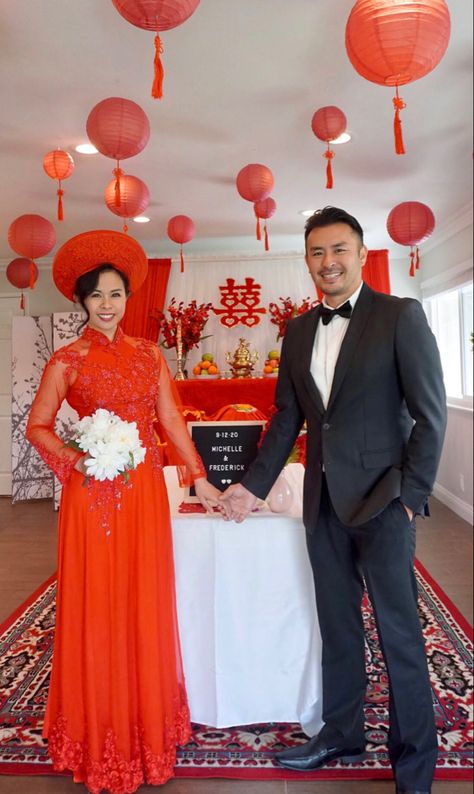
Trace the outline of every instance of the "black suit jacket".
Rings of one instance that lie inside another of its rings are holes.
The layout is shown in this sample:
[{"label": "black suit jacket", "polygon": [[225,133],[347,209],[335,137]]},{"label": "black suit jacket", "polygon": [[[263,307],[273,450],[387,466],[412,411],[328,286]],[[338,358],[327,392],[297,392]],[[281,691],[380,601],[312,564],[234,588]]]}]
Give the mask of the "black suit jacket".
[{"label": "black suit jacket", "polygon": [[446,423],[446,403],[440,359],[436,343],[420,303],[416,300],[377,293],[363,284],[340,350],[328,405],[326,409],[310,372],[311,357],[320,310],[318,306],[288,324],[283,344],[275,400],[277,409],[257,457],[242,480],[242,484],[260,498],[264,498],[284,465],[303,423],[307,421],[307,459],[304,483],[303,518],[306,528],[311,532],[316,523],[319,511],[323,465],[331,500],[339,519],[348,526],[360,525],[382,511],[389,502],[398,497],[415,512],[421,512],[433,487],[442,447]]}]

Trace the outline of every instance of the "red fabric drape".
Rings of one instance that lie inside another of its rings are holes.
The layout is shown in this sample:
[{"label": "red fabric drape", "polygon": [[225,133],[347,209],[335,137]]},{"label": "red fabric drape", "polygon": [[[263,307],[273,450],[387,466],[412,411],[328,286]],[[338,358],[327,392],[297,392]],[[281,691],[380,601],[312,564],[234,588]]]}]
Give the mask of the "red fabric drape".
[{"label": "red fabric drape", "polygon": [[137,292],[129,297],[124,317],[121,324],[123,331],[130,336],[145,338],[156,342],[158,334],[157,323],[150,315],[153,310],[163,310],[172,259],[148,259],[149,268],[147,276],[143,284]]},{"label": "red fabric drape", "polygon": [[[366,263],[362,270],[362,276],[365,283],[370,287],[376,291],[381,292],[386,294],[390,294],[390,283],[389,268],[388,249],[381,249],[377,250],[369,250]],[[322,301],[323,297],[323,293],[317,288],[318,299]]]}]

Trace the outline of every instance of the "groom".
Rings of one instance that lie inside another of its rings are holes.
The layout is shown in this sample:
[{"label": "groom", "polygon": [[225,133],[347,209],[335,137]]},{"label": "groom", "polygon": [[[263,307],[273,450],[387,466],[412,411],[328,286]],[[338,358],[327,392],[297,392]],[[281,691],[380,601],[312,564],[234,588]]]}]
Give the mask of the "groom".
[{"label": "groom", "polygon": [[324,294],[323,303],[288,324],[283,344],[276,393],[277,410],[257,456],[241,483],[230,487],[221,497],[228,516],[241,522],[255,506],[258,497],[264,499],[283,466],[305,419],[307,423],[307,458],[303,497],[303,517],[314,578],[318,613],[323,643],[323,729],[307,743],[277,754],[280,765],[297,770],[315,769],[334,759],[358,760],[365,751],[363,706],[366,686],[361,602],[365,583],[373,606],[381,646],[390,679],[390,722],[388,746],[398,794],[429,794],[438,751],[429,678],[417,608],[417,591],[413,568],[415,545],[415,513],[423,514],[433,485],[441,452],[446,422],[445,396],[439,354],[420,303],[375,292],[362,282],[362,270],[368,255],[359,221],[341,209],[327,206],[311,215],[305,226],[306,263],[314,283]]}]

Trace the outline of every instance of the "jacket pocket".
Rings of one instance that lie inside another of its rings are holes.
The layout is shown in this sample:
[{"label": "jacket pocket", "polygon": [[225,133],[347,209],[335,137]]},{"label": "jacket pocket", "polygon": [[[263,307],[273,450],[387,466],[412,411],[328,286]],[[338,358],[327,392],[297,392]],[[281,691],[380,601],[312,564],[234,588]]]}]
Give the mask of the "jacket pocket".
[{"label": "jacket pocket", "polygon": [[384,449],[361,452],[362,467],[366,469],[379,468],[387,468],[391,466],[401,465],[403,461],[403,447],[397,446]]}]

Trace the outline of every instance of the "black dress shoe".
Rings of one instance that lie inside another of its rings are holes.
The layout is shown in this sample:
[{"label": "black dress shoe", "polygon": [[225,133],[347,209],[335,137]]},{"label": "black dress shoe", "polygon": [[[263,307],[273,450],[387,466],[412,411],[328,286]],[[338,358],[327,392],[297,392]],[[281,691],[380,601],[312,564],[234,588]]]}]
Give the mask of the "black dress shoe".
[{"label": "black dress shoe", "polygon": [[401,789],[397,788],[396,790],[396,794],[431,794],[431,792],[427,790],[418,790],[408,789],[410,790],[405,789]]},{"label": "black dress shoe", "polygon": [[329,745],[327,741],[316,736],[304,744],[278,753],[275,756],[276,761],[283,767],[295,770],[314,770],[333,760],[339,758],[346,763],[361,761],[365,752],[365,747],[345,748]]}]

